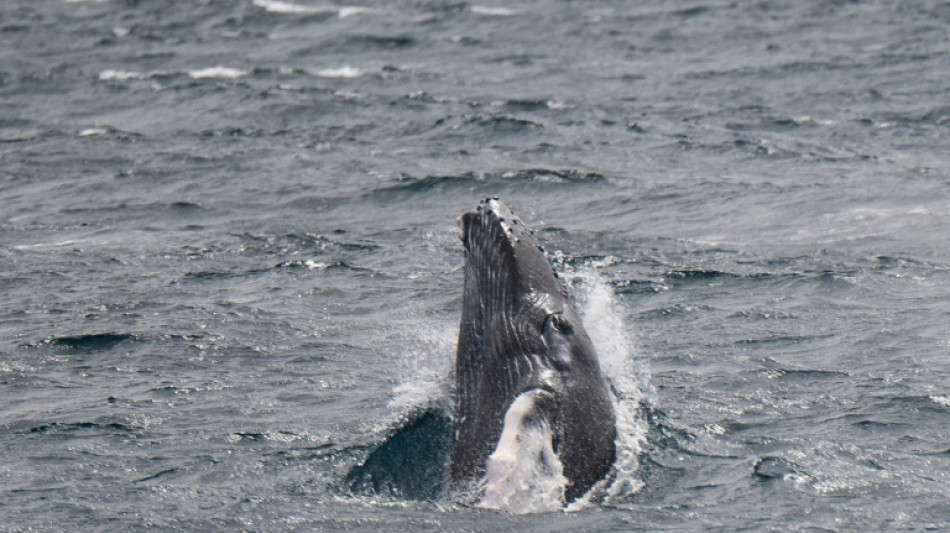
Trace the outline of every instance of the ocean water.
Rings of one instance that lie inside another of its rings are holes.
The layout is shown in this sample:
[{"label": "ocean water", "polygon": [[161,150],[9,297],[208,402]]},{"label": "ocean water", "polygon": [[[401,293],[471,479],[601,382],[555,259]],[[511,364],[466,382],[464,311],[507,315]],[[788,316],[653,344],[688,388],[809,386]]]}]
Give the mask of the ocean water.
[{"label": "ocean water", "polygon": [[[0,530],[7,531],[504,531],[752,530],[765,532],[950,529],[950,234],[950,5],[935,1],[529,1],[512,3],[387,0],[340,4],[301,0],[9,0],[0,4],[0,457]],[[469,507],[437,494],[415,498],[435,481],[418,478],[417,492],[355,490],[347,477],[424,413],[444,413],[449,406],[463,258],[454,218],[495,194],[533,227],[577,300],[617,395],[621,453],[618,478],[604,499],[562,512],[516,515]]]}]

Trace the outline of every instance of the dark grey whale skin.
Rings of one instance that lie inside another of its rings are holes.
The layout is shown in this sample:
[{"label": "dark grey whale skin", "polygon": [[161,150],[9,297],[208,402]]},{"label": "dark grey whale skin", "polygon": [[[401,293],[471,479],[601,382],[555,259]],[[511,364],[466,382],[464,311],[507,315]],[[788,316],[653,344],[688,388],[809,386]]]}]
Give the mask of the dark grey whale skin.
[{"label": "dark grey whale skin", "polygon": [[565,493],[567,503],[583,495],[608,472],[615,458],[615,415],[592,343],[571,301],[531,231],[496,198],[489,198],[459,217],[460,234],[465,250],[463,303],[456,363],[455,433],[450,462],[450,477],[455,486],[477,483],[485,474],[486,462],[499,440],[506,411],[519,394],[540,389],[549,400],[539,406],[543,420],[554,430],[554,448],[561,461],[568,482]]}]

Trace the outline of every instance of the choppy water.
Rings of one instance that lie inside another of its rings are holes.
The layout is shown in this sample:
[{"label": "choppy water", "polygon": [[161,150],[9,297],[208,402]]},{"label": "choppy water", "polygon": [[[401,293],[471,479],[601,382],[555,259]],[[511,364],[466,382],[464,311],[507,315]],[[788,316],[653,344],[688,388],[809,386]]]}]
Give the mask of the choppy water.
[{"label": "choppy water", "polygon": [[[950,186],[950,7],[940,2],[530,1],[504,4],[399,0],[344,5],[266,0],[222,2],[13,0],[0,4],[0,466],[0,530],[427,530],[822,530],[950,528]],[[605,504],[567,513],[515,516],[456,505],[350,493],[343,478],[418,408],[445,406],[460,306],[462,257],[454,218],[486,195],[498,195],[534,228],[582,301],[588,327],[624,396],[628,481]]]}]

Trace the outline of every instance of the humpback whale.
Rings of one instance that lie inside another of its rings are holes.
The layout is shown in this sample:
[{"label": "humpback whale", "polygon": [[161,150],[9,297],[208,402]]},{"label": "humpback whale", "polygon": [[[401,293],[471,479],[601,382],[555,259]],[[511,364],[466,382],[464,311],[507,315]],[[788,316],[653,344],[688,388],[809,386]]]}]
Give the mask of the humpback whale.
[{"label": "humpback whale", "polygon": [[454,434],[449,462],[450,480],[458,490],[474,490],[482,506],[525,512],[553,510],[584,495],[608,473],[615,458],[616,427],[613,406],[592,344],[567,293],[531,231],[496,198],[489,198],[459,217],[460,235],[465,251],[463,300],[455,370]]}]

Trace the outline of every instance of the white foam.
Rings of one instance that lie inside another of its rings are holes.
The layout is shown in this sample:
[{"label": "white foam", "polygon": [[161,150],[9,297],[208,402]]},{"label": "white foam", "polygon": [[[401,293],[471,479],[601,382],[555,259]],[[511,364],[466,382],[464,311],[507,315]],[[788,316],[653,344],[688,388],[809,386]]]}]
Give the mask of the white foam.
[{"label": "white foam", "polygon": [[502,432],[495,450],[488,459],[485,478],[485,493],[477,506],[520,514],[560,511],[564,502],[564,493],[567,480],[563,474],[563,467],[553,447],[553,435],[549,425],[538,418],[536,401],[537,391],[529,391],[518,396],[512,403],[505,416]]},{"label": "white foam", "polygon": [[147,76],[139,72],[109,69],[101,72],[98,78],[101,81],[125,81],[135,79],[143,79]]},{"label": "white foam", "polygon": [[277,0],[253,0],[253,5],[264,9],[269,12],[284,14],[309,14],[333,12],[337,12],[337,8],[333,6],[308,6]]},{"label": "white foam", "polygon": [[35,372],[36,368],[25,364],[20,362],[12,361],[14,362],[0,362],[0,374],[6,373],[19,372]]},{"label": "white foam", "polygon": [[930,396],[930,400],[939,405],[945,407],[950,407],[950,397],[946,396]]},{"label": "white foam", "polygon": [[304,266],[309,270],[324,270],[328,268],[333,265],[330,263],[314,261],[316,260],[311,260],[313,259],[304,261]]},{"label": "white foam", "polygon": [[377,12],[377,10],[372,8],[356,6],[344,6],[339,8],[338,13],[339,18],[347,18],[353,16],[365,14],[371,14]]},{"label": "white foam", "polygon": [[277,0],[254,0],[253,5],[272,13],[285,14],[336,14],[341,18],[345,18],[357,15],[375,13],[378,9],[360,6],[315,5],[303,5]]},{"label": "white foam", "polygon": [[92,242],[92,239],[71,239],[67,240],[19,245],[14,245],[13,248],[19,250],[26,250],[59,247],[73,246]]},{"label": "white foam", "polygon": [[329,68],[317,70],[313,73],[315,76],[327,78],[356,78],[361,76],[365,73],[362,70],[348,66],[343,66],[336,68]]},{"label": "white foam", "polygon": [[217,78],[222,79],[233,79],[246,76],[248,72],[244,70],[228,67],[217,66],[208,68],[189,71],[188,74],[192,79],[213,79]]},{"label": "white foam", "polygon": [[516,10],[504,7],[493,7],[489,6],[473,5],[470,9],[472,13],[485,16],[490,16],[503,17],[512,16],[518,13]]},{"label": "white foam", "polygon": [[[643,481],[636,477],[639,469],[639,458],[647,433],[647,422],[642,419],[640,407],[645,398],[648,373],[645,362],[636,357],[635,341],[628,326],[624,322],[619,305],[616,301],[612,290],[595,269],[596,265],[589,265],[574,273],[583,281],[578,295],[583,322],[597,352],[602,369],[613,389],[616,413],[617,433],[616,441],[617,457],[614,464],[615,476],[606,489],[607,499],[624,497],[637,492],[643,487]],[[575,510],[584,506],[584,501],[568,510]]]},{"label": "white foam", "polygon": [[77,134],[81,137],[89,137],[103,135],[107,134],[109,130],[102,128],[87,128],[82,130]]}]

